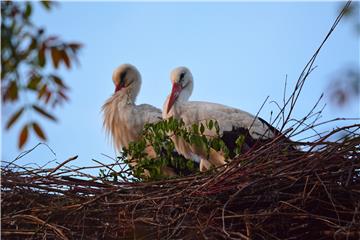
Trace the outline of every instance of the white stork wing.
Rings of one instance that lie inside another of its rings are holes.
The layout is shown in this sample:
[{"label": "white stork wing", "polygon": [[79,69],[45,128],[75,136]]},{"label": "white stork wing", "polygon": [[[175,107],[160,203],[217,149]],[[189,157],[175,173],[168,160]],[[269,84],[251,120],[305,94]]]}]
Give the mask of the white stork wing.
[{"label": "white stork wing", "polygon": [[128,114],[129,118],[127,121],[128,125],[129,123],[129,128],[131,128],[135,129],[140,133],[143,128],[145,124],[158,122],[162,119],[161,110],[151,105],[147,104],[142,104],[140,105],[135,106],[130,110],[132,110],[132,114]]},{"label": "white stork wing", "polygon": [[[270,129],[266,123],[261,121],[257,118],[249,113],[238,109],[215,103],[204,102],[196,101],[190,101],[177,105],[177,111],[178,111],[176,115],[181,116],[185,124],[189,124],[198,123],[199,121],[214,120],[218,122],[220,129],[220,133],[227,131],[232,131],[233,129],[240,128],[249,129],[250,134],[254,139],[265,138],[270,138],[274,137],[274,132]],[[208,132],[204,134],[212,134]]]}]

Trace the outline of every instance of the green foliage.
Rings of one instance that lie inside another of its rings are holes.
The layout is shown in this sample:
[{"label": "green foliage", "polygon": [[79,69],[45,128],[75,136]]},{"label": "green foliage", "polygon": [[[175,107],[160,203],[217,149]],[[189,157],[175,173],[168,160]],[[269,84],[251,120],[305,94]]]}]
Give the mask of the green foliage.
[{"label": "green foliage", "polygon": [[243,135],[241,135],[236,139],[235,144],[236,144],[235,153],[236,155],[241,153],[242,147],[245,142],[245,136]]},{"label": "green foliage", "polygon": [[[69,100],[67,94],[69,89],[60,76],[58,76],[56,70],[62,66],[69,69],[73,66],[73,62],[77,60],[77,54],[82,45],[75,42],[64,42],[59,37],[51,35],[47,36],[44,29],[35,26],[31,19],[34,3],[30,2],[1,1],[1,60],[2,64],[1,77],[2,104],[11,104],[17,107],[6,121],[6,129],[10,129],[21,117],[26,120],[19,136],[19,148],[23,147],[27,140],[30,128],[41,140],[46,140],[46,136],[40,125],[32,118],[35,116],[39,116],[51,121],[56,121],[56,118],[48,108],[54,108]],[[47,10],[51,10],[55,4],[53,1],[41,1],[40,4]]]},{"label": "green foliage", "polygon": [[[172,136],[182,137],[187,142],[194,145],[205,153],[209,154],[211,148],[224,153],[227,158],[230,152],[220,137],[219,132],[220,131],[218,123],[216,121],[210,120],[205,123],[193,124],[190,126],[186,126],[182,120],[171,118],[170,119],[161,121],[157,123],[145,125],[143,131],[141,138],[137,141],[131,143],[127,149],[123,149],[123,154],[122,156],[127,163],[134,161],[138,164],[132,167],[134,176],[141,179],[155,180],[162,179],[166,177],[163,172],[162,169],[166,167],[171,167],[177,170],[180,176],[184,173],[195,173],[199,170],[192,159],[186,159],[178,154],[176,152],[174,144],[170,138]],[[156,154],[156,158],[151,158],[145,151],[151,146]],[[211,130],[215,130],[215,136],[211,136],[205,135],[206,129]],[[147,172],[150,177],[143,174]]]}]

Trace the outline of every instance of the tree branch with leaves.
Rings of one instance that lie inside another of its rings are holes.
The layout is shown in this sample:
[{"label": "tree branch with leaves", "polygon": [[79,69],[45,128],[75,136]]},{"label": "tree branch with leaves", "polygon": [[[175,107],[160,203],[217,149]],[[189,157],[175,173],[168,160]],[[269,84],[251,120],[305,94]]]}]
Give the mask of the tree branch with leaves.
[{"label": "tree branch with leaves", "polygon": [[[77,42],[66,42],[54,35],[46,35],[44,29],[35,25],[31,19],[34,6],[32,2],[23,2],[1,1],[1,15],[2,20],[1,25],[1,60],[2,64],[1,77],[1,84],[2,102],[3,106],[9,104],[17,107],[6,120],[5,128],[9,131],[20,118],[24,118],[25,122],[20,131],[18,143],[18,147],[22,148],[27,141],[29,134],[34,133],[40,140],[47,140],[47,136],[36,118],[41,117],[54,122],[58,121],[53,112],[56,107],[69,100],[68,95],[69,88],[58,74],[59,67],[63,66],[69,69],[73,66],[74,62],[78,62],[77,57],[82,45]],[[49,11],[53,9],[55,2],[47,1],[40,1],[42,7]]]}]

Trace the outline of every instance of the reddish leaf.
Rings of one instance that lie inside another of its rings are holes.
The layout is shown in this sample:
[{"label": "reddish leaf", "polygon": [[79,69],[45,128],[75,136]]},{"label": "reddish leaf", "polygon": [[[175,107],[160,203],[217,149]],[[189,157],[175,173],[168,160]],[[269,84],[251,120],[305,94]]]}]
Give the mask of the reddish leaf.
[{"label": "reddish leaf", "polygon": [[65,50],[64,50],[60,51],[60,52],[62,59],[64,62],[67,68],[71,68],[70,60]]},{"label": "reddish leaf", "polygon": [[39,65],[42,67],[44,67],[46,62],[45,57],[45,51],[46,47],[44,43],[43,43],[38,53],[38,57]]},{"label": "reddish leaf", "polygon": [[49,43],[54,42],[58,40],[58,37],[56,36],[50,36],[44,41],[48,44],[51,44]]},{"label": "reddish leaf", "polygon": [[57,85],[64,89],[68,89],[68,88],[64,83],[61,78],[55,75],[50,75],[50,76]]},{"label": "reddish leaf", "polygon": [[38,86],[38,85],[40,82],[42,78],[40,77],[42,76],[36,75],[34,73],[34,76],[33,74],[29,80],[27,87],[29,89],[33,90],[37,90]]},{"label": "reddish leaf", "polygon": [[23,107],[21,108],[14,114],[12,116],[9,120],[6,125],[6,129],[9,129],[17,120],[21,115],[23,112],[25,108]]},{"label": "reddish leaf", "polygon": [[24,145],[26,142],[28,138],[28,125],[25,125],[22,129],[19,137],[18,148],[21,149]]},{"label": "reddish leaf", "polygon": [[6,91],[4,95],[4,101],[8,100],[13,101],[17,100],[18,96],[18,87],[16,81],[12,81],[9,85],[9,86],[6,90]]},{"label": "reddish leaf", "polygon": [[54,67],[57,68],[58,68],[59,64],[60,61],[62,57],[61,52],[56,48],[58,47],[51,47],[51,55]]},{"label": "reddish leaf", "polygon": [[53,4],[54,6],[54,2],[52,1],[46,0],[42,0],[44,1],[40,1],[40,2],[46,10],[50,10],[52,6]]},{"label": "reddish leaf", "polygon": [[31,51],[36,49],[37,47],[37,39],[34,37],[33,36],[30,44],[28,48],[28,51]]},{"label": "reddish leaf", "polygon": [[45,117],[46,117],[51,120],[56,121],[58,120],[52,115],[43,109],[36,105],[34,105],[32,106],[35,111],[37,111],[37,112]]},{"label": "reddish leaf", "polygon": [[48,91],[46,94],[45,102],[47,105],[51,97],[52,94],[53,93]]},{"label": "reddish leaf", "polygon": [[69,99],[65,94],[63,91],[59,91],[58,94],[66,101],[70,100]]},{"label": "reddish leaf", "polygon": [[43,131],[40,126],[36,123],[34,122],[32,125],[33,128],[36,134],[40,139],[45,140],[46,140],[46,137]]},{"label": "reddish leaf", "polygon": [[69,46],[75,54],[77,51],[78,50],[82,47],[82,44],[78,43],[70,43],[68,46]]},{"label": "reddish leaf", "polygon": [[47,91],[47,86],[45,83],[38,92],[38,99],[42,99],[41,98]]}]

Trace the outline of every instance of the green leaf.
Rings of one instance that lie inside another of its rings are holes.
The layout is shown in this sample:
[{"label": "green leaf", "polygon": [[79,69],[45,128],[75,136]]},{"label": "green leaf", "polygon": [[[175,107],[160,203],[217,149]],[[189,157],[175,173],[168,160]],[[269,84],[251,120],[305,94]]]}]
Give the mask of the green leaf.
[{"label": "green leaf", "polygon": [[201,136],[195,135],[191,136],[190,139],[191,143],[198,147],[201,147],[203,143],[202,140]]},{"label": "green leaf", "polygon": [[194,134],[199,134],[199,130],[198,132],[199,129],[198,124],[192,124],[192,130]]},{"label": "green leaf", "polygon": [[179,127],[179,123],[178,119],[173,119],[174,130],[177,130]]},{"label": "green leaf", "polygon": [[205,128],[203,124],[201,122],[200,127],[200,133],[203,134],[205,130]]},{"label": "green leaf", "polygon": [[219,151],[221,147],[220,142],[218,138],[214,138],[211,143],[211,146],[214,150]]},{"label": "green leaf", "polygon": [[190,160],[188,160],[186,164],[187,169],[192,170],[194,169],[194,162]]},{"label": "green leaf", "polygon": [[24,145],[26,142],[28,138],[28,125],[25,125],[22,129],[19,137],[18,148],[21,149]]},{"label": "green leaf", "polygon": [[221,147],[219,148],[224,152],[225,158],[228,158],[229,152],[229,150],[224,142],[220,139],[219,142]]},{"label": "green leaf", "polygon": [[39,125],[35,122],[32,124],[32,126],[36,134],[40,139],[45,140],[46,140],[46,137],[43,131]]},{"label": "green leaf", "polygon": [[235,143],[238,147],[242,147],[243,143],[244,145],[245,140],[245,136],[243,134],[239,135],[240,136],[236,139]]},{"label": "green leaf", "polygon": [[241,153],[242,147],[245,141],[245,136],[241,134],[236,140],[235,142],[236,146],[235,150],[235,154],[237,154],[237,155]]},{"label": "green leaf", "polygon": [[217,135],[219,135],[220,131],[220,129],[219,125],[217,121],[214,122],[216,123],[214,123]]},{"label": "green leaf", "polygon": [[14,113],[7,123],[6,125],[6,129],[10,129],[10,128],[18,119],[24,111],[24,109],[26,108],[22,107],[15,113]]},{"label": "green leaf", "polygon": [[32,11],[32,8],[31,3],[27,2],[25,10],[25,14],[24,12],[26,18],[27,18],[31,15]]},{"label": "green leaf", "polygon": [[57,121],[57,120],[54,116],[43,109],[36,105],[34,105],[32,106],[34,110],[43,116],[53,121]]},{"label": "green leaf", "polygon": [[213,120],[210,120],[209,123],[209,130],[212,130],[213,126]]}]

